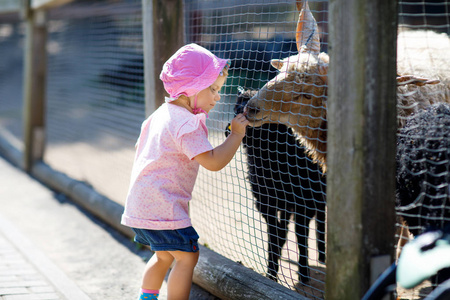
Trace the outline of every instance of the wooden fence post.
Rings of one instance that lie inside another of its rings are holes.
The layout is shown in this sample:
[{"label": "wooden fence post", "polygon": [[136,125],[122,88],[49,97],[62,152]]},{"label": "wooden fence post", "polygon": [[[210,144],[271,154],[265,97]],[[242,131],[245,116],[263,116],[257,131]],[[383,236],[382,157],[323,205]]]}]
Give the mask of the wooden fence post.
[{"label": "wooden fence post", "polygon": [[[397,4],[395,0],[330,0],[330,59],[328,113],[328,160],[327,197],[328,206],[326,299],[360,299],[370,286],[371,269],[376,267],[383,269],[393,261],[395,216],[394,204],[395,200],[396,107],[396,62]],[[383,266],[370,265],[372,261],[385,261]],[[374,260],[375,256],[382,259]]]},{"label": "wooden fence post", "polygon": [[159,107],[164,101],[164,96],[167,94],[159,77],[164,62],[184,44],[184,13],[182,0],[143,0],[143,21],[144,45],[145,103],[147,116]]},{"label": "wooden fence post", "polygon": [[24,167],[25,171],[30,172],[33,164],[43,158],[45,143],[45,104],[47,61],[46,51],[47,33],[47,20],[46,11],[42,10],[32,10],[27,2],[23,10],[23,15],[26,20],[26,34],[24,77]]}]

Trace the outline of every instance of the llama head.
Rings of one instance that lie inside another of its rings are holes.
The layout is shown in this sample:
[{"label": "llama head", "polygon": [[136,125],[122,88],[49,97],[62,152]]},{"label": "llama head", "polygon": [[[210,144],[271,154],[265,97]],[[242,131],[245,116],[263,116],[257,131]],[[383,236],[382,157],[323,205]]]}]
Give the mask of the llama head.
[{"label": "llama head", "polygon": [[[327,80],[329,57],[326,53],[320,53],[320,42],[317,24],[309,8],[306,0],[297,0],[297,8],[300,12],[296,36],[298,54],[286,58],[282,60],[271,60],[272,65],[279,70],[279,74],[264,86],[251,98],[246,107],[246,116],[252,126],[260,126],[265,123],[280,123],[291,127],[299,137],[300,141],[306,148],[313,159],[321,163],[324,171],[326,170],[327,110]],[[397,79],[398,91],[417,88],[426,91],[424,97],[429,98],[426,88],[439,83],[439,80],[418,77],[411,75],[399,75]],[[412,96],[404,97],[398,97],[397,101],[405,107],[415,107],[415,105],[405,105],[410,102],[418,102],[418,95],[410,93],[403,93]],[[406,116],[411,113],[403,109]]]},{"label": "llama head", "polygon": [[326,53],[320,53],[320,42],[317,24],[306,1],[297,1],[297,7],[300,12],[296,36],[298,54],[286,58],[282,60],[272,60],[270,64],[279,70],[278,75],[267,83],[251,98],[246,107],[246,116],[252,126],[260,126],[265,123],[280,123],[291,127],[298,135],[302,143],[311,151],[312,157],[324,163],[326,148],[326,113],[327,77],[329,57]]}]

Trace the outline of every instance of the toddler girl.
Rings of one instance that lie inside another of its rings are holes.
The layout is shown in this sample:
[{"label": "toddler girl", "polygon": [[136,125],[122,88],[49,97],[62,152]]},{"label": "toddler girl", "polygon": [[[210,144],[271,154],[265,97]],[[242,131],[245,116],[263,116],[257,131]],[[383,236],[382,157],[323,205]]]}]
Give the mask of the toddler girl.
[{"label": "toddler girl", "polygon": [[136,146],[136,152],[125,209],[122,219],[122,224],[131,227],[136,234],[135,241],[150,246],[155,253],[149,261],[144,272],[140,299],[157,299],[161,285],[170,266],[175,262],[168,279],[168,299],[188,299],[192,282],[193,271],[199,257],[198,234],[192,226],[188,209],[188,205],[200,165],[211,171],[218,171],[230,162],[243,139],[248,122],[244,115],[240,114],[231,121],[231,133],[223,143],[216,148],[212,147],[207,138],[208,131],[205,122],[206,116],[220,99],[219,92],[223,85],[228,74],[228,61],[217,57],[204,48],[195,44],[189,44],[179,49],[164,65],[160,77],[170,98],[147,119],[143,122]]}]

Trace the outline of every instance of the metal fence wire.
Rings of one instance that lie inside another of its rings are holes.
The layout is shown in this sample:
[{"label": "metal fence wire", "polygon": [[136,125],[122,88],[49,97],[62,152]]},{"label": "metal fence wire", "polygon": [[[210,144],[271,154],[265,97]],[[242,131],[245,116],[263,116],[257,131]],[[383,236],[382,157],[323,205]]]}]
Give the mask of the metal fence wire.
[{"label": "metal fence wire", "polygon": [[[142,34],[140,12],[140,1],[105,1],[99,2],[78,1],[51,11],[49,25],[49,72],[47,100],[48,140],[45,160],[53,167],[79,180],[83,180],[108,197],[120,203],[124,203],[134,151],[134,144],[144,117],[144,106],[142,60]],[[201,242],[217,252],[262,274],[268,271],[268,244],[272,253],[280,252],[278,273],[270,264],[271,276],[287,287],[295,288],[299,277],[297,273],[299,257],[298,238],[305,253],[310,246],[310,254],[302,253],[302,267],[311,266],[314,271],[303,270],[305,286],[300,285],[300,290],[313,297],[322,298],[324,289],[324,266],[318,261],[319,253],[324,261],[325,193],[325,180],[317,166],[307,157],[290,130],[272,126],[254,130],[254,135],[261,135],[259,142],[266,146],[251,145],[250,138],[228,167],[217,174],[201,170],[191,204],[191,214],[193,222],[201,237]],[[207,123],[212,144],[217,145],[225,139],[226,126],[233,116],[239,88],[259,88],[277,73],[270,65],[270,59],[281,59],[296,52],[295,35],[298,14],[293,1],[267,2],[229,3],[225,4],[220,1],[185,1],[186,43],[195,42],[209,49],[218,56],[232,59],[229,77],[222,91],[222,100],[210,114]],[[317,250],[316,224],[309,224],[318,211],[320,215],[321,253]],[[249,167],[256,171],[254,182],[249,183]],[[271,218],[269,235],[264,217]],[[264,155],[247,154],[251,148]],[[252,157],[255,164],[249,165],[247,159]],[[287,241],[281,253],[283,236]],[[278,224],[273,222],[272,218],[279,218]]]},{"label": "metal fence wire", "polygon": [[[202,169],[199,175],[191,207],[194,223],[200,230],[201,241],[216,251],[277,281],[281,284],[311,298],[323,298],[325,273],[325,204],[326,178],[317,164],[313,163],[295,137],[292,130],[283,125],[266,124],[258,128],[248,128],[243,145],[230,165],[215,174]],[[216,146],[224,140],[226,127],[238,108],[239,102],[248,100],[249,96],[277,74],[277,70],[270,65],[271,60],[284,58],[297,54],[296,31],[299,13],[294,1],[185,1],[187,43],[192,42],[198,43],[222,58],[230,58],[232,63],[227,81],[222,91],[222,98],[207,120],[211,142]],[[326,49],[327,34],[326,1],[314,1],[309,4],[318,21]]]},{"label": "metal fence wire", "polygon": [[[142,5],[141,0],[78,0],[49,11],[48,19],[47,140],[44,160],[55,169],[87,183],[112,200],[124,204],[134,155],[134,146],[145,114],[143,68]],[[190,206],[193,223],[200,235],[200,242],[216,252],[277,281],[282,285],[310,298],[323,299],[325,287],[326,175],[323,168],[308,155],[292,130],[298,122],[298,114],[292,113],[285,125],[268,124],[248,129],[243,144],[230,164],[219,172],[200,171]],[[414,0],[399,2],[398,59],[398,123],[397,186],[398,238],[402,243],[430,226],[446,226],[450,220],[449,186],[450,124],[449,93],[450,49],[450,1]],[[299,13],[294,0],[230,0],[226,1],[185,0],[185,43],[199,43],[220,57],[230,59],[232,63],[227,80],[221,92],[221,99],[207,119],[211,144],[217,146],[225,139],[228,123],[250,97],[278,74],[284,74],[271,65],[272,60],[284,59],[298,53],[296,36]],[[24,28],[18,17],[7,14],[0,17],[0,136],[22,146],[22,81]],[[310,0],[309,6],[318,26],[321,52],[328,53],[328,0]],[[326,94],[316,92],[328,88],[318,80],[299,91],[293,91],[287,84],[280,89],[283,101],[294,104],[288,97],[294,95],[326,101]],[[314,115],[314,111],[326,112],[325,106],[312,103],[302,109],[303,128],[318,130],[326,135],[326,129],[312,124],[314,120],[325,120],[326,115]],[[402,299],[420,298],[428,293],[433,283],[427,281],[419,288],[411,291],[399,288],[397,294]],[[280,108],[274,104],[266,110],[271,118],[280,113]],[[304,77],[324,74],[301,72]],[[313,143],[326,142],[321,135]]]},{"label": "metal fence wire", "polygon": [[44,159],[49,165],[79,180],[86,181],[101,193],[122,204],[126,196],[134,151],[134,145],[139,134],[140,126],[145,116],[143,73],[143,46],[141,1],[135,1],[76,1],[68,5],[52,10],[49,15],[47,107],[47,147]]},{"label": "metal fence wire", "polygon": [[24,28],[23,23],[21,22],[18,14],[8,14],[0,17],[0,110],[0,135],[21,150],[23,146],[22,108],[23,98],[23,62]]},{"label": "metal fence wire", "polygon": [[[401,1],[399,6],[398,51],[398,76],[413,75],[417,78],[409,78],[398,87],[398,100],[397,104],[398,120],[397,151],[397,195],[396,204],[398,219],[397,225],[399,236],[398,253],[407,241],[430,227],[441,228],[448,225],[450,221],[450,192],[449,188],[450,178],[450,155],[450,55],[450,1]],[[431,288],[446,275],[440,274],[441,279],[425,281],[422,285],[412,290],[397,289],[398,297],[402,299],[415,299],[423,297],[429,293]]]}]

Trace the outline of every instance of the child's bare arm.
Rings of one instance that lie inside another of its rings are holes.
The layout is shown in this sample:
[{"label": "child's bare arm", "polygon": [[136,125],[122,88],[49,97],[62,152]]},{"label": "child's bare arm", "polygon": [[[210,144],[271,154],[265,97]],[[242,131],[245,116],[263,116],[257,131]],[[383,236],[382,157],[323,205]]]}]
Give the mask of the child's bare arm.
[{"label": "child's bare arm", "polygon": [[212,150],[198,155],[194,159],[201,165],[205,168],[211,171],[219,171],[229,163],[235,154],[245,134],[246,127],[249,122],[243,114],[238,114],[231,122],[231,133],[223,143]]}]

